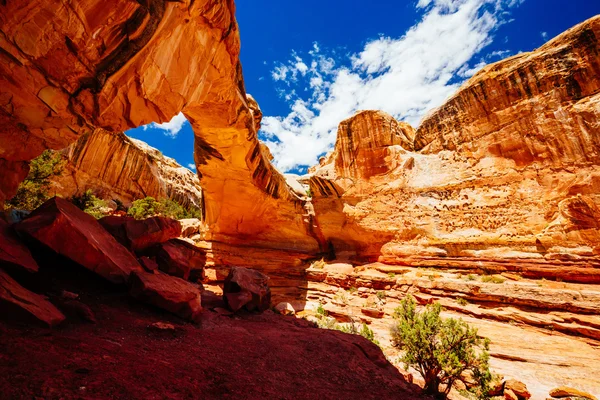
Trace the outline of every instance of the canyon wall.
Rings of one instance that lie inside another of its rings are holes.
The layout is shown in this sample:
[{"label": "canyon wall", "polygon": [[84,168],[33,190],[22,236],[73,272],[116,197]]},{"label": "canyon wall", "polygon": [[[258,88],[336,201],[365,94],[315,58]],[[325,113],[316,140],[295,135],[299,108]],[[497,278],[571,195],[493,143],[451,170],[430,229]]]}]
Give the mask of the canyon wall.
[{"label": "canyon wall", "polygon": [[68,3],[57,0],[17,0],[0,4],[0,166],[9,173],[0,177],[0,200],[12,197],[18,184],[28,173],[28,161],[48,148],[60,150],[96,128],[119,131],[153,122],[165,122],[182,110],[195,132],[195,159],[204,193],[205,216],[214,240],[315,252],[324,246],[314,234],[305,208],[306,202],[291,191],[283,178],[266,159],[256,135],[256,120],[246,97],[239,57],[240,41],[233,0],[188,0],[180,2],[165,2],[161,0],[133,1],[114,1],[84,0]]},{"label": "canyon wall", "polygon": [[[325,235],[334,245],[335,251],[351,258],[398,264],[503,271],[510,270],[533,276],[584,282],[600,282],[600,234],[598,223],[600,199],[600,160],[597,155],[600,133],[600,17],[595,17],[566,32],[534,52],[522,54],[486,67],[465,84],[446,104],[428,115],[414,135],[414,152],[408,144],[399,145],[389,140],[398,130],[383,117],[366,118],[374,112],[363,112],[342,123],[334,151],[324,163],[314,170],[310,180],[314,206]],[[347,162],[348,154],[370,154],[376,161],[365,161],[362,156]],[[355,140],[348,140],[348,126],[356,126]]]},{"label": "canyon wall", "polygon": [[150,196],[159,199],[169,198],[187,208],[202,209],[202,193],[200,183],[196,174],[178,164],[175,160],[165,156],[159,151],[141,141],[127,137],[124,133],[106,131],[102,129],[96,129],[91,133],[83,135],[78,141],[61,151],[67,162],[61,174],[52,178],[52,186],[51,193],[67,198],[75,195],[79,195],[90,189],[99,197],[105,199],[119,199],[128,207],[132,201]]}]

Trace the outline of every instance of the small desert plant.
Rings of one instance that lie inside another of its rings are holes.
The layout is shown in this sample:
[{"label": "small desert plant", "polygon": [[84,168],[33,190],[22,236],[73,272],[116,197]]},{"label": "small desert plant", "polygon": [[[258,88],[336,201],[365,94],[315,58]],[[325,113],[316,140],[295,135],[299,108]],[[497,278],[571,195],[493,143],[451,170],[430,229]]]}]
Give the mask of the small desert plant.
[{"label": "small desert plant", "polygon": [[488,283],[501,284],[505,282],[505,279],[499,276],[495,275],[486,275],[482,277],[482,282]]},{"label": "small desert plant", "polygon": [[348,304],[350,300],[347,292],[343,290],[339,290],[334,296],[334,300],[345,305],[347,305]]},{"label": "small desert plant", "polygon": [[50,150],[46,150],[39,156],[30,162],[30,169],[28,174],[24,181],[20,184],[14,197],[5,203],[8,207],[32,211],[38,207],[51,197],[50,193],[50,179],[61,174],[66,163],[61,154]]},{"label": "small desert plant", "polygon": [[[413,367],[419,372],[425,381],[424,389],[427,393],[439,395],[446,398],[454,382],[459,379],[462,372],[471,371],[479,386],[475,388],[478,397],[486,398],[491,375],[489,368],[489,340],[478,337],[476,329],[471,327],[463,321],[451,318],[442,319],[440,315],[442,309],[440,303],[428,304],[423,311],[417,312],[415,299],[408,295],[394,312],[395,323],[392,327],[391,332],[394,345],[405,351],[402,359],[406,368]],[[441,393],[440,385],[445,385]]]},{"label": "small desert plant", "polygon": [[326,263],[323,258],[322,260],[314,261],[315,262],[311,263],[310,268],[318,269],[322,269],[325,267]]},{"label": "small desert plant", "polygon": [[465,306],[469,303],[468,302],[465,298],[460,297],[456,299],[456,301],[459,305],[464,306]]},{"label": "small desert plant", "polygon": [[193,207],[187,209],[171,199],[163,199],[159,201],[152,197],[148,196],[148,197],[134,201],[128,212],[129,215],[137,219],[144,219],[149,217],[158,215],[175,219],[194,218],[202,218],[201,211],[198,209]]},{"label": "small desert plant", "polygon": [[99,219],[107,215],[107,211],[109,211],[107,206],[107,202],[99,198],[94,195],[91,189],[88,189],[87,191],[79,195],[76,195],[71,198],[71,202],[80,209],[85,212],[93,216],[94,218]]},{"label": "small desert plant", "polygon": [[392,279],[394,279],[396,276],[396,274],[392,272],[390,272],[389,274],[388,272],[388,277]]},{"label": "small desert plant", "polygon": [[476,278],[473,274],[469,274],[466,276],[466,280],[471,281],[477,280],[476,279]]},{"label": "small desert plant", "polygon": [[386,299],[386,295],[385,291],[378,291],[377,290],[376,295],[379,300],[383,300]]},{"label": "small desert plant", "polygon": [[348,292],[352,294],[356,293],[358,289],[355,287],[351,287],[347,289],[347,293]]}]

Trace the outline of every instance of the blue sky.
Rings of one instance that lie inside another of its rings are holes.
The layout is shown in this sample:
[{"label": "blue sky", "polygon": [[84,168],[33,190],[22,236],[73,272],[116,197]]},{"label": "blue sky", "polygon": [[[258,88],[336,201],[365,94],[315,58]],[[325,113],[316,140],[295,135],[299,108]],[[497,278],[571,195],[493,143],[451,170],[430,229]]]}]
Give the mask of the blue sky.
[{"label": "blue sky", "polygon": [[[416,126],[426,112],[438,106],[475,72],[484,65],[523,51],[530,51],[574,25],[600,13],[600,0],[384,0],[367,2],[356,0],[305,0],[301,2],[274,0],[237,0],[236,5],[242,43],[241,57],[247,91],[255,97],[264,113],[263,128],[259,135],[269,146],[275,157],[275,163],[282,172],[302,173],[334,145],[337,123],[361,109],[381,109]],[[193,168],[193,134],[188,123],[180,117],[162,126],[149,126],[128,131],[129,135],[145,141],[185,166]]]}]

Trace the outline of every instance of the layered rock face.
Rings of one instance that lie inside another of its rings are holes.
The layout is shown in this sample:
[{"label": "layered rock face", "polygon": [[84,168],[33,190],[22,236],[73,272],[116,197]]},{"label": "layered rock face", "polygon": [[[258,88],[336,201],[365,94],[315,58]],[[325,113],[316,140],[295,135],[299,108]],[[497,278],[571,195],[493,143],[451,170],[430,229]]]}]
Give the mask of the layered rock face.
[{"label": "layered rock face", "polygon": [[311,188],[316,218],[326,239],[331,243],[338,263],[314,262],[309,269],[291,268],[283,274],[272,272],[274,303],[288,300],[301,315],[311,315],[320,303],[339,322],[367,322],[391,359],[399,355],[390,342],[389,330],[395,306],[409,293],[421,304],[441,302],[447,316],[463,318],[491,341],[491,368],[507,377],[522,380],[535,398],[545,398],[552,389],[563,384],[593,393],[600,391],[598,344],[600,337],[598,310],[600,274],[600,232],[598,228],[600,197],[598,146],[600,113],[600,16],[573,28],[537,50],[486,67],[463,86],[447,103],[427,116],[414,135],[413,148],[385,140],[393,136],[394,126],[382,118],[365,118],[377,112],[362,112],[340,125],[335,149],[306,179]]},{"label": "layered rock face", "polygon": [[428,153],[435,153],[445,149],[454,150],[477,159],[495,156],[513,160],[517,166],[525,166],[535,162],[558,167],[567,167],[576,164],[598,164],[600,144],[598,137],[600,110],[600,63],[599,56],[600,18],[596,17],[583,24],[573,28],[531,53],[522,53],[506,60],[487,66],[466,83],[455,96],[425,118],[418,130],[414,141],[415,149]]},{"label": "layered rock face", "polygon": [[[597,254],[600,250],[600,233],[597,228],[600,169],[595,143],[599,134],[600,64],[600,16],[570,30],[534,52],[506,60],[487,67],[464,85],[452,99],[425,119],[414,138],[415,152],[392,146],[386,148],[389,173],[381,174],[363,161],[348,162],[346,154],[357,154],[395,133],[389,123],[374,119],[365,124],[364,112],[355,116],[356,123],[346,121],[341,124],[336,148],[326,164],[319,167],[310,180],[315,210],[326,237],[330,238],[337,251],[350,250],[359,258],[368,258],[398,264],[483,269],[500,272],[510,270],[526,275],[583,282],[600,282]],[[364,138],[351,146],[347,139],[348,125],[363,130],[353,136]],[[530,129],[534,126],[545,134],[543,149],[524,138],[543,138]],[[363,166],[362,179],[353,171],[340,165]],[[531,152],[535,157],[524,157]]]},{"label": "layered rock face", "polygon": [[202,209],[202,193],[200,183],[196,174],[178,164],[172,159],[163,155],[157,150],[138,140],[130,138],[120,132],[111,132],[101,129],[96,129],[91,133],[83,135],[79,140],[62,151],[68,161],[61,175],[52,179],[52,193],[66,197],[81,194],[91,188],[99,197],[107,199],[118,199],[129,205],[133,201],[150,196],[158,199],[169,198],[187,208],[192,207]]},{"label": "layered rock face", "polygon": [[394,168],[393,162],[395,146],[409,150],[413,149],[414,129],[410,125],[397,121],[390,115],[380,111],[364,111],[340,123],[335,148],[335,171],[337,176],[353,179],[367,179],[375,175],[386,173]]},{"label": "layered rock face", "polygon": [[232,0],[169,2],[152,0],[147,2],[82,0],[73,5],[65,5],[62,1],[20,0],[0,5],[0,23],[2,56],[0,60],[1,94],[0,165],[6,170],[15,172],[0,180],[2,199],[11,197],[18,183],[27,174],[27,162],[47,148],[62,149],[98,126],[114,132],[152,122],[165,122],[181,110],[191,123],[196,137],[195,158],[205,195],[206,219],[214,239],[235,242],[295,249],[311,252],[319,250],[318,240],[313,237],[304,216],[304,202],[290,191],[283,178],[265,158],[256,135],[255,118],[246,98],[239,59],[240,41]]}]

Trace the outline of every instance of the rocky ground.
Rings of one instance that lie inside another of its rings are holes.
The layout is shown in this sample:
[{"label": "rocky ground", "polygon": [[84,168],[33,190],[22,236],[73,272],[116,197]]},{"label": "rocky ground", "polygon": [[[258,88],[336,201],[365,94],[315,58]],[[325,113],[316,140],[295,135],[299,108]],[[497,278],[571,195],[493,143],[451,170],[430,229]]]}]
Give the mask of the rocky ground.
[{"label": "rocky ground", "polygon": [[[316,262],[302,273],[299,269],[296,276],[278,276],[273,271],[273,302],[287,301],[294,307],[298,315],[312,319],[319,304],[337,321],[343,323],[353,320],[360,323],[365,322],[374,332],[385,354],[397,367],[403,368],[398,359],[401,354],[391,345],[389,329],[393,323],[393,311],[408,292],[422,304],[438,300],[444,307],[444,316],[459,318],[478,328],[480,335],[489,338],[492,370],[508,379],[518,379],[526,384],[534,399],[545,399],[552,389],[561,386],[575,387],[593,394],[600,394],[600,344],[599,335],[600,321],[598,314],[600,287],[590,284],[575,284],[537,279],[526,279],[516,274],[490,275],[430,268],[415,268],[377,263],[354,267],[349,264],[331,264]],[[416,382],[420,381],[418,374],[412,370]]]},{"label": "rocky ground", "polygon": [[[65,288],[79,295],[79,301],[89,307],[97,323],[91,323],[73,315],[60,328],[46,329],[20,323],[0,322],[0,390],[3,399],[40,398],[49,399],[87,399],[110,398],[146,399],[223,398],[277,398],[281,399],[310,398],[328,399],[347,398],[420,398],[397,370],[388,363],[376,346],[359,336],[318,329],[302,319],[280,316],[269,311],[263,314],[242,313],[235,316],[222,315],[209,308],[223,306],[219,299],[205,292],[203,299],[205,310],[198,324],[188,323],[181,319],[128,298],[127,294],[62,260],[50,274],[44,273],[38,278],[51,282],[55,289]],[[153,329],[152,325],[157,323],[170,324],[170,329]]]}]

